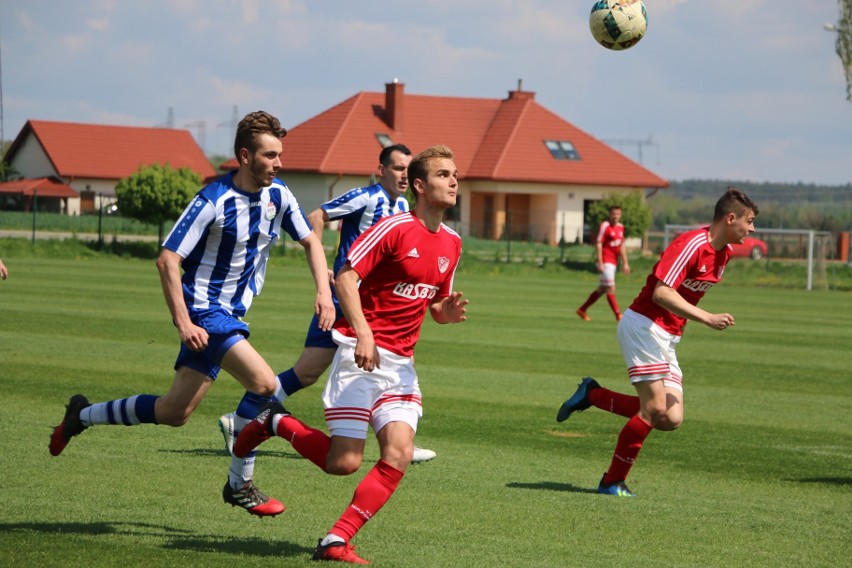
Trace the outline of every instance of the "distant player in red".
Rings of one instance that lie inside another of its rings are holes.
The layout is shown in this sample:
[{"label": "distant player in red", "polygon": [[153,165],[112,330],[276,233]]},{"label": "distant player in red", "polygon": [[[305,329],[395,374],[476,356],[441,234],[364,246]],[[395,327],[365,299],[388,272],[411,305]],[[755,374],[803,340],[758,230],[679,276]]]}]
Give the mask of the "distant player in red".
[{"label": "distant player in red", "polygon": [[417,424],[422,413],[421,394],[412,358],[426,312],[438,323],[457,323],[465,320],[467,300],[453,290],[453,278],[461,253],[461,238],[443,223],[444,212],[455,204],[459,178],[450,148],[436,145],[418,154],[409,165],[408,178],[417,200],[413,211],[387,217],[363,233],[355,242],[335,281],[337,295],[345,317],[335,323],[333,337],[338,346],[322,398],[330,437],[293,417],[276,401],[268,404],[258,417],[242,430],[234,445],[234,455],[245,455],[274,434],[284,438],[302,455],[331,475],[349,475],[360,469],[369,426],[373,428],[380,447],[380,460],[357,486],[350,505],[318,545],[313,559],[368,564],[355,553],[350,541],[359,530],[391,498],[411,461]]},{"label": "distant player in red", "polygon": [[625,274],[631,274],[624,239],[624,227],[620,222],[622,211],[620,206],[612,205],[609,210],[609,217],[600,224],[596,240],[597,260],[596,268],[601,275],[598,288],[592,292],[586,301],[576,312],[579,317],[586,321],[592,321],[586,311],[605,293],[610,306],[617,320],[622,319],[615,293],[615,277],[619,256],[622,260],[622,269]]},{"label": "distant player in red", "polygon": [[625,485],[625,480],[642,447],[644,441],[653,429],[669,431],[677,429],[683,421],[683,377],[675,352],[687,320],[696,321],[716,330],[723,330],[735,324],[734,317],[727,313],[710,313],[696,306],[706,291],[721,280],[732,252],[731,243],[741,243],[753,230],[758,208],[741,189],[730,187],[716,204],[713,222],[711,226],[682,233],[666,249],[648,277],[645,285],[620,322],[617,334],[631,382],[637,390],[638,397],[603,389],[593,378],[585,377],[575,393],[559,409],[557,421],[564,421],[574,412],[593,406],[629,419],[619,435],[611,465],[599,484],[598,492],[618,496],[635,496]]}]

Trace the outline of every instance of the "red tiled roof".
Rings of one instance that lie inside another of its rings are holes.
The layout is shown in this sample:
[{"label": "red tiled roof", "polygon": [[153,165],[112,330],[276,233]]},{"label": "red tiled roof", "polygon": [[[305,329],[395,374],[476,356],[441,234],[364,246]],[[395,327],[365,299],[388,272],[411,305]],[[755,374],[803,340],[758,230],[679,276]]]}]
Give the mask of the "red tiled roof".
[{"label": "red tiled roof", "polygon": [[142,166],[167,163],[174,168],[186,167],[196,172],[204,179],[217,174],[188,130],[100,125],[31,120],[26,124],[10,148],[5,159],[8,163],[29,133],[33,134],[43,148],[58,175],[67,178],[121,179],[133,174]]},{"label": "red tiled roof", "polygon": [[43,177],[44,178],[26,179],[0,183],[0,193],[15,194],[20,194],[26,196],[32,196],[37,191],[38,197],[79,197],[79,194],[71,187],[53,178]]},{"label": "red tiled roof", "polygon": [[[446,144],[453,149],[461,177],[465,179],[566,184],[607,185],[638,187],[667,187],[667,181],[546,109],[534,100],[534,92],[513,91],[506,100],[403,94],[399,84],[398,96],[402,97],[402,117],[397,117],[398,131],[390,128],[390,117],[386,117],[387,93],[361,92],[290,130],[283,142],[282,171],[287,172],[311,172],[333,174],[368,175],[374,173],[381,145],[375,135],[386,134],[396,143],[406,144],[415,153],[434,144]],[[579,154],[580,160],[556,160],[544,144],[546,140],[569,141]]]}]

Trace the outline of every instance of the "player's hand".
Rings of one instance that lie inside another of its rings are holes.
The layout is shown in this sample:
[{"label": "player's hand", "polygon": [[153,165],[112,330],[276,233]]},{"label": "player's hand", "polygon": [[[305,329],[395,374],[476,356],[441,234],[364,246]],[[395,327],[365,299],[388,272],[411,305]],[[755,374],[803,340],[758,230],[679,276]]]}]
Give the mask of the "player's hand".
[{"label": "player's hand", "polygon": [[466,320],[466,306],[469,302],[469,300],[465,299],[462,292],[453,292],[450,296],[443,300],[443,311],[447,319],[447,323],[458,323]]},{"label": "player's hand", "polygon": [[628,264],[624,264],[622,268],[625,275],[629,275],[631,272],[631,270]]},{"label": "player's hand", "polygon": [[604,264],[599,262],[597,263],[596,264],[596,269],[598,273],[603,273],[604,269]]},{"label": "player's hand", "polygon": [[179,335],[182,342],[190,349],[197,352],[204,350],[207,346],[209,337],[206,330],[194,324],[190,323],[182,328],[178,328]]},{"label": "player's hand", "polygon": [[333,287],[335,283],[334,271],[332,269],[328,269],[328,274],[329,284],[332,288]]},{"label": "player's hand", "polygon": [[371,336],[370,338],[358,338],[356,343],[355,354],[355,362],[357,366],[365,371],[370,372],[380,367],[380,360],[378,350],[374,340]]},{"label": "player's hand", "polygon": [[733,316],[724,312],[723,314],[712,314],[708,321],[706,323],[707,326],[717,330],[724,330],[736,324]]},{"label": "player's hand", "polygon": [[315,303],[315,313],[318,317],[318,323],[320,328],[324,331],[329,331],[332,327],[335,321],[336,315],[335,307],[330,295],[318,294]]}]

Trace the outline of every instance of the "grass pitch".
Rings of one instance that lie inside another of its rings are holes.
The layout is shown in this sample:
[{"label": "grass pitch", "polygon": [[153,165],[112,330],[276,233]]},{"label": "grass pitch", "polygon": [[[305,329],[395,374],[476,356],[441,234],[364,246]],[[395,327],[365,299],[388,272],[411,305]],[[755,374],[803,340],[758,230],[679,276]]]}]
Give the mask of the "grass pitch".
[{"label": "grass pitch", "polygon": [[[686,386],[686,420],[679,432],[651,434],[628,481],[638,499],[620,499],[594,494],[624,420],[593,408],[557,425],[554,413],[582,376],[591,375],[610,388],[631,391],[615,337],[615,324],[604,299],[589,310],[593,322],[581,322],[573,312],[595,285],[594,275],[569,271],[532,271],[512,275],[473,270],[457,274],[456,285],[471,298],[468,323],[443,327],[427,321],[416,355],[426,409],[416,442],[439,453],[432,463],[412,466],[394,497],[354,540],[360,553],[378,566],[571,566],[608,567],[849,566],[852,555],[852,353],[852,293],[768,289],[722,283],[709,293],[702,306],[735,314],[737,326],[721,333],[690,323],[679,351]],[[353,488],[376,458],[375,442],[370,442],[362,471],[346,479],[327,477],[278,439],[264,445],[255,474],[261,488],[286,503],[288,510],[276,519],[258,519],[222,503],[220,493],[229,468],[215,420],[234,408],[243,391],[224,373],[186,427],[93,427],[74,439],[60,458],[49,457],[46,442],[70,395],[80,391],[96,402],[142,393],[163,394],[170,384],[177,343],[152,261],[91,258],[64,260],[5,256],[11,279],[0,283],[0,481],[4,503],[0,531],[0,564],[13,566],[314,566],[309,553],[349,502]],[[305,266],[270,266],[266,288],[250,311],[252,342],[278,371],[289,367],[300,351],[312,301],[311,282]],[[323,425],[319,385],[295,395],[286,406],[310,424]],[[619,299],[625,309],[638,290],[640,278],[619,279]]]}]

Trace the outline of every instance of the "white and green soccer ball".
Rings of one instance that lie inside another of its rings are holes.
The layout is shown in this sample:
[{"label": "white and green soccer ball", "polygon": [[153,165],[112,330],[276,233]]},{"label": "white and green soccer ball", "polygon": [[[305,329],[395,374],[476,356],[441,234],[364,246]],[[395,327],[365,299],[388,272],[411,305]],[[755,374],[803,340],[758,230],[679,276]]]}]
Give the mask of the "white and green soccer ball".
[{"label": "white and green soccer ball", "polygon": [[589,23],[592,35],[597,42],[608,49],[617,51],[627,49],[639,42],[646,33],[647,25],[647,12],[645,6],[641,0],[601,0],[594,3],[591,10]]}]

